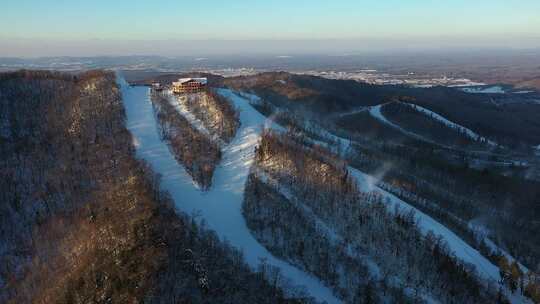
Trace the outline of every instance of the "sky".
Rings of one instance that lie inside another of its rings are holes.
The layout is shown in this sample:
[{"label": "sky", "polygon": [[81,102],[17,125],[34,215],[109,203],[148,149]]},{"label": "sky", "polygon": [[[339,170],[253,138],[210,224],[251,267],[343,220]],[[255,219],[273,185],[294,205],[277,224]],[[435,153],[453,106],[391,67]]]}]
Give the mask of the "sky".
[{"label": "sky", "polygon": [[[66,0],[0,0],[0,56],[21,56],[60,55],[147,54],[154,51],[157,55],[169,55],[181,52],[219,52],[220,48],[233,52],[293,51],[347,51],[377,48],[418,47],[497,47],[536,48],[540,46],[540,0],[386,0],[371,1],[361,0],[221,0],[159,0],[155,1],[101,0],[86,1]],[[236,41],[254,41],[251,47],[233,48]]]}]

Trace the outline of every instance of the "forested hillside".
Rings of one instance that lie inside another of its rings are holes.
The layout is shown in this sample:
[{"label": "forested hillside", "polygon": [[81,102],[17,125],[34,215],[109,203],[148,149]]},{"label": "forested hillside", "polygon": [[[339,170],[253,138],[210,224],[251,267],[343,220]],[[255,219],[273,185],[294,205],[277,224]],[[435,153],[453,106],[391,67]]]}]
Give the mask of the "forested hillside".
[{"label": "forested hillside", "polygon": [[176,110],[174,106],[170,103],[169,98],[161,93],[154,92],[151,99],[159,122],[159,127],[162,138],[170,143],[170,146],[179,162],[183,164],[196,183],[204,189],[207,189],[211,186],[214,169],[221,159],[221,151],[219,145],[211,139],[208,135],[201,132],[191,125],[189,121]]},{"label": "forested hillside", "polygon": [[480,303],[497,302],[498,290],[493,282],[486,287],[477,277],[474,268],[459,261],[449,250],[445,242],[431,233],[424,236],[419,230],[414,214],[397,209],[388,211],[381,197],[373,193],[363,192],[358,189],[355,178],[351,177],[344,162],[320,147],[307,148],[290,135],[267,132],[262,137],[260,145],[256,152],[256,164],[248,182],[243,210],[249,226],[260,241],[276,254],[309,271],[334,288],[335,292],[349,303],[375,303],[386,301],[403,303],[408,301],[421,302],[436,299],[443,303]]},{"label": "forested hillside", "polygon": [[416,110],[413,105],[397,102],[391,102],[381,107],[382,114],[389,120],[405,129],[431,141],[445,146],[454,147],[465,149],[486,150],[490,148],[486,141],[478,140],[472,138],[465,132],[459,129],[450,127],[442,123],[434,118],[427,115]]},{"label": "forested hillside", "polygon": [[210,134],[226,143],[230,142],[236,133],[240,123],[238,113],[224,97],[216,93],[214,89],[208,89],[207,91],[193,94],[187,94],[184,96],[178,97],[178,101],[184,104],[189,111],[198,119],[203,123],[204,127],[208,130]]},{"label": "forested hillside", "polygon": [[94,71],[75,75],[33,71],[0,74],[0,302],[5,303],[247,303],[285,303],[281,289],[268,283],[264,273],[254,273],[244,264],[241,253],[223,243],[211,232],[197,224],[195,220],[174,210],[168,194],[160,191],[160,180],[147,165],[135,159],[131,136],[126,129],[124,111],[113,72]]},{"label": "forested hillside", "polygon": [[[323,117],[332,113],[348,111],[362,107],[377,105],[390,101],[401,100],[418,105],[440,114],[449,119],[501,144],[525,149],[531,146],[540,144],[540,125],[536,122],[540,121],[540,105],[532,103],[497,103],[493,96],[487,96],[483,94],[468,94],[457,89],[445,87],[421,88],[412,88],[404,86],[376,85],[361,83],[355,81],[333,80],[312,76],[284,73],[270,72],[256,75],[227,78],[222,82],[226,85],[234,89],[255,93],[263,99],[276,105],[302,109]],[[508,98],[503,94],[502,98]]]}]

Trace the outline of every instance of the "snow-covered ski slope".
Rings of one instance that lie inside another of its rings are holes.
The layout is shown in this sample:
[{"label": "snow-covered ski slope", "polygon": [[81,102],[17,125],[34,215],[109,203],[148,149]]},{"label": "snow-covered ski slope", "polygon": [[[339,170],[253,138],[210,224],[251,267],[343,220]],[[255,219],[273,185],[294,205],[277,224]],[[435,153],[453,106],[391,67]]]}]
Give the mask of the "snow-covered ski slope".
[{"label": "snow-covered ski slope", "polygon": [[493,86],[489,87],[473,87],[461,88],[460,90],[467,93],[474,94],[502,94],[506,93],[504,89],[500,86]]},{"label": "snow-covered ski slope", "polygon": [[340,303],[331,290],[322,284],[318,279],[275,257],[256,241],[250,232],[241,213],[245,183],[254,157],[254,150],[264,126],[266,118],[260,114],[244,99],[229,91],[223,90],[219,92],[230,99],[240,111],[241,126],[234,140],[223,149],[223,161],[216,169],[212,188],[206,192],[200,191],[194,186],[191,178],[177,162],[166,144],[160,139],[149,95],[149,87],[130,87],[123,79],[118,78],[127,115],[127,125],[134,138],[137,156],[147,161],[156,172],[162,175],[162,187],[171,194],[178,209],[189,214],[197,214],[207,223],[208,227],[216,232],[221,239],[225,239],[243,252],[246,262],[255,269],[264,258],[268,264],[278,267],[284,276],[295,284],[304,286],[308,294],[321,301],[332,303]]},{"label": "snow-covered ski slope", "polygon": [[437,235],[441,235],[448,243],[449,246],[456,256],[465,262],[475,265],[479,274],[486,279],[492,279],[496,281],[500,279],[498,267],[494,265],[477,251],[443,225],[427,215],[386,191],[376,186],[377,181],[372,177],[356,169],[349,167],[349,171],[357,180],[359,186],[362,191],[372,192],[376,192],[382,195],[386,203],[391,205],[388,210],[394,210],[393,205],[398,205],[404,211],[414,210],[422,232],[426,233],[431,230]]},{"label": "snow-covered ski slope", "polygon": [[378,120],[383,123],[389,126],[398,130],[404,134],[417,139],[431,143],[436,144],[438,144],[434,142],[413,132],[411,132],[394,123],[390,121],[383,115],[381,111],[382,107],[387,104],[379,104],[381,105],[374,106],[369,109],[369,111],[370,115]]},{"label": "snow-covered ski slope", "polygon": [[[400,209],[405,211],[414,210],[419,223],[420,230],[425,234],[431,231],[436,235],[440,235],[448,244],[451,251],[453,251],[457,258],[467,263],[474,265],[480,277],[486,281],[492,281],[497,284],[500,280],[499,268],[491,262],[452,231],[434,219],[390,193],[376,186],[377,180],[371,176],[349,166],[349,172],[356,178],[359,188],[363,191],[376,192],[382,195],[384,201],[388,206],[388,210],[393,210],[396,205],[400,207]],[[515,304],[526,303],[532,303],[528,299],[522,296],[517,293],[513,294],[505,287],[505,293],[511,302]],[[512,260],[514,258],[509,256]]]},{"label": "snow-covered ski slope", "polygon": [[203,122],[199,119],[190,111],[186,105],[186,98],[207,98],[200,93],[194,93],[187,96],[179,97],[175,95],[169,90],[164,92],[169,101],[182,116],[187,119],[190,124],[197,130],[210,138],[221,146],[225,145],[224,141],[216,135],[212,135],[210,131],[206,128]]},{"label": "snow-covered ski slope", "polygon": [[[281,127],[269,121],[249,104],[249,100],[229,90],[220,90],[219,93],[228,98],[240,112],[241,126],[235,139],[223,150],[223,160],[215,172],[213,186],[209,191],[203,192],[194,187],[193,182],[182,166],[178,164],[165,143],[160,140],[149,96],[149,89],[145,87],[130,87],[123,79],[119,80],[128,119],[128,128],[133,135],[137,150],[137,156],[147,161],[157,173],[162,174],[162,187],[171,193],[179,210],[191,214],[197,214],[206,221],[209,228],[215,230],[222,239],[226,239],[234,246],[242,250],[247,263],[254,268],[258,266],[262,257],[269,263],[281,269],[284,276],[296,284],[305,286],[308,293],[319,300],[335,303],[341,302],[332,294],[330,289],[323,285],[318,279],[275,257],[256,241],[247,227],[241,211],[245,183],[253,161],[255,147],[265,126],[282,131]],[[377,187],[375,178],[349,166],[350,173],[354,175],[363,191],[375,191],[381,194],[391,209],[396,204],[405,210],[415,209],[422,232],[432,231],[447,241],[450,248],[458,258],[475,266],[479,274],[484,280],[500,280],[498,268],[442,224],[391,194]],[[512,303],[530,303],[524,297],[509,294]]]},{"label": "snow-covered ski slope", "polygon": [[[480,276],[485,279],[499,281],[500,277],[498,267],[492,263],[453,232],[437,221],[394,195],[384,190],[377,186],[377,179],[350,166],[349,170],[357,180],[360,190],[369,192],[373,191],[377,192],[383,196],[385,201],[390,205],[388,210],[393,210],[393,206],[397,204],[404,210],[414,210],[419,221],[420,227],[425,234],[431,230],[437,235],[441,235],[448,243],[451,250],[463,261],[475,265]],[[368,110],[374,117],[389,125],[399,129],[412,136],[419,138],[418,135],[405,130],[386,119],[381,112],[382,105],[372,107]],[[417,110],[427,115],[433,115],[433,117],[450,126],[458,128],[466,128],[454,123],[435,113],[420,106],[416,106]],[[345,148],[350,147],[350,141],[346,139],[328,133],[338,142],[347,143]],[[252,100],[256,101],[260,100],[257,96],[251,95],[246,95]],[[495,245],[492,249],[503,251]],[[514,258],[508,255],[509,259],[514,260]],[[325,145],[316,141],[313,142]],[[516,303],[522,303],[520,300]]]},{"label": "snow-covered ski slope", "polygon": [[484,141],[493,147],[498,145],[494,142],[489,140],[483,137],[471,130],[459,124],[455,123],[436,113],[423,107],[416,105],[411,105],[414,109],[433,118],[447,126],[458,130],[465,133],[466,135],[474,140],[480,141]]},{"label": "snow-covered ski slope", "polygon": [[[471,130],[459,124],[455,123],[436,113],[432,111],[417,105],[411,105],[414,109],[421,113],[431,117],[436,120],[445,125],[451,128],[458,130],[462,132],[467,136],[474,140],[481,141],[485,141],[488,145],[493,146],[498,146],[496,143],[483,137]],[[387,104],[379,104],[381,105],[374,106],[369,109],[369,113],[375,118],[384,123],[398,130],[408,136],[428,142],[440,145],[431,140],[424,137],[413,132],[411,132],[394,123],[390,121],[383,115],[381,111],[382,107]]]}]

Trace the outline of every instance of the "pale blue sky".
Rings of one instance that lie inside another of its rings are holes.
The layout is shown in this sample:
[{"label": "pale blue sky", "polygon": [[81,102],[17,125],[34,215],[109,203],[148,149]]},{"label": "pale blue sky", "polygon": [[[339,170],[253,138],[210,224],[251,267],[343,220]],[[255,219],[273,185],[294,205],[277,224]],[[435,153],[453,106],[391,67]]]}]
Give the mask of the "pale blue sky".
[{"label": "pale blue sky", "polygon": [[112,42],[142,40],[191,40],[196,39],[209,40],[293,40],[334,39],[357,40],[366,39],[391,40],[414,39],[427,41],[431,39],[452,41],[463,43],[481,37],[493,45],[506,46],[506,38],[515,43],[521,39],[538,41],[540,34],[540,0],[380,0],[376,1],[356,0],[232,0],[225,1],[211,0],[163,0],[159,1],[97,0],[76,1],[72,0],[2,0],[0,4],[0,44],[16,40],[33,41],[79,41],[99,39]]}]

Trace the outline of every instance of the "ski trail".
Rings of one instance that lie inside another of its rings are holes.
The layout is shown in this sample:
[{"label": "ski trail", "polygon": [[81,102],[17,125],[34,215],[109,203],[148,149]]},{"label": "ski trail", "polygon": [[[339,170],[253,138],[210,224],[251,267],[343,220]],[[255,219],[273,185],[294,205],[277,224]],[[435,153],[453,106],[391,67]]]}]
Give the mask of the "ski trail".
[{"label": "ski trail", "polygon": [[214,134],[208,130],[202,121],[194,115],[186,105],[184,100],[181,98],[191,98],[194,96],[188,96],[180,97],[175,95],[170,91],[166,91],[165,94],[170,104],[175,108],[178,113],[188,120],[189,123],[198,131],[218,143],[221,148],[227,144],[218,136]]},{"label": "ski trail", "polygon": [[475,140],[480,141],[484,141],[488,144],[492,146],[498,146],[496,143],[481,136],[475,132],[459,124],[455,123],[436,113],[432,111],[418,105],[410,104],[415,110],[435,119],[445,125],[463,132],[469,137]]},{"label": "ski trail", "polygon": [[404,129],[400,126],[390,121],[382,114],[381,109],[386,104],[382,104],[380,105],[374,106],[369,109],[369,111],[370,115],[385,124],[395,129],[396,129],[404,134],[416,139],[427,142],[437,145],[441,145],[439,144],[434,142],[424,137],[412,132],[408,131]]},{"label": "ski trail", "polygon": [[[500,280],[499,268],[491,262],[448,228],[429,216],[390,193],[376,186],[377,180],[371,176],[352,167],[349,167],[349,172],[356,178],[359,188],[365,192],[375,192],[382,195],[384,203],[388,205],[388,210],[393,210],[395,205],[399,205],[400,209],[405,211],[414,210],[415,215],[419,222],[419,228],[423,234],[427,234],[431,230],[435,235],[439,235],[447,242],[450,249],[454,253],[457,258],[466,263],[474,265],[479,276],[486,283],[490,281],[498,283]],[[503,289],[511,302],[516,304],[521,303],[531,303],[528,299],[518,294],[513,294],[506,288]]]},{"label": "ski trail", "polygon": [[284,276],[295,284],[305,287],[308,294],[320,301],[331,303],[340,303],[331,290],[322,284],[318,279],[275,257],[254,238],[247,227],[241,211],[245,183],[254,159],[254,150],[267,119],[249,105],[248,101],[227,90],[222,90],[218,92],[229,99],[240,112],[241,125],[236,136],[230,144],[223,148],[223,160],[214,173],[213,187],[208,192],[202,192],[194,187],[191,178],[177,162],[169,150],[167,144],[160,140],[150,99],[150,89],[145,87],[131,87],[120,77],[117,81],[120,85],[127,116],[127,126],[135,139],[137,156],[147,161],[155,172],[162,175],[162,188],[170,193],[178,209],[188,214],[196,214],[207,223],[208,227],[216,232],[219,237],[242,251],[246,262],[255,270],[263,258],[268,264],[279,268]]},{"label": "ski trail", "polygon": [[371,108],[369,107],[359,107],[359,108],[351,110],[347,112],[337,114],[336,117],[340,118],[357,114],[365,112],[369,110]]}]

